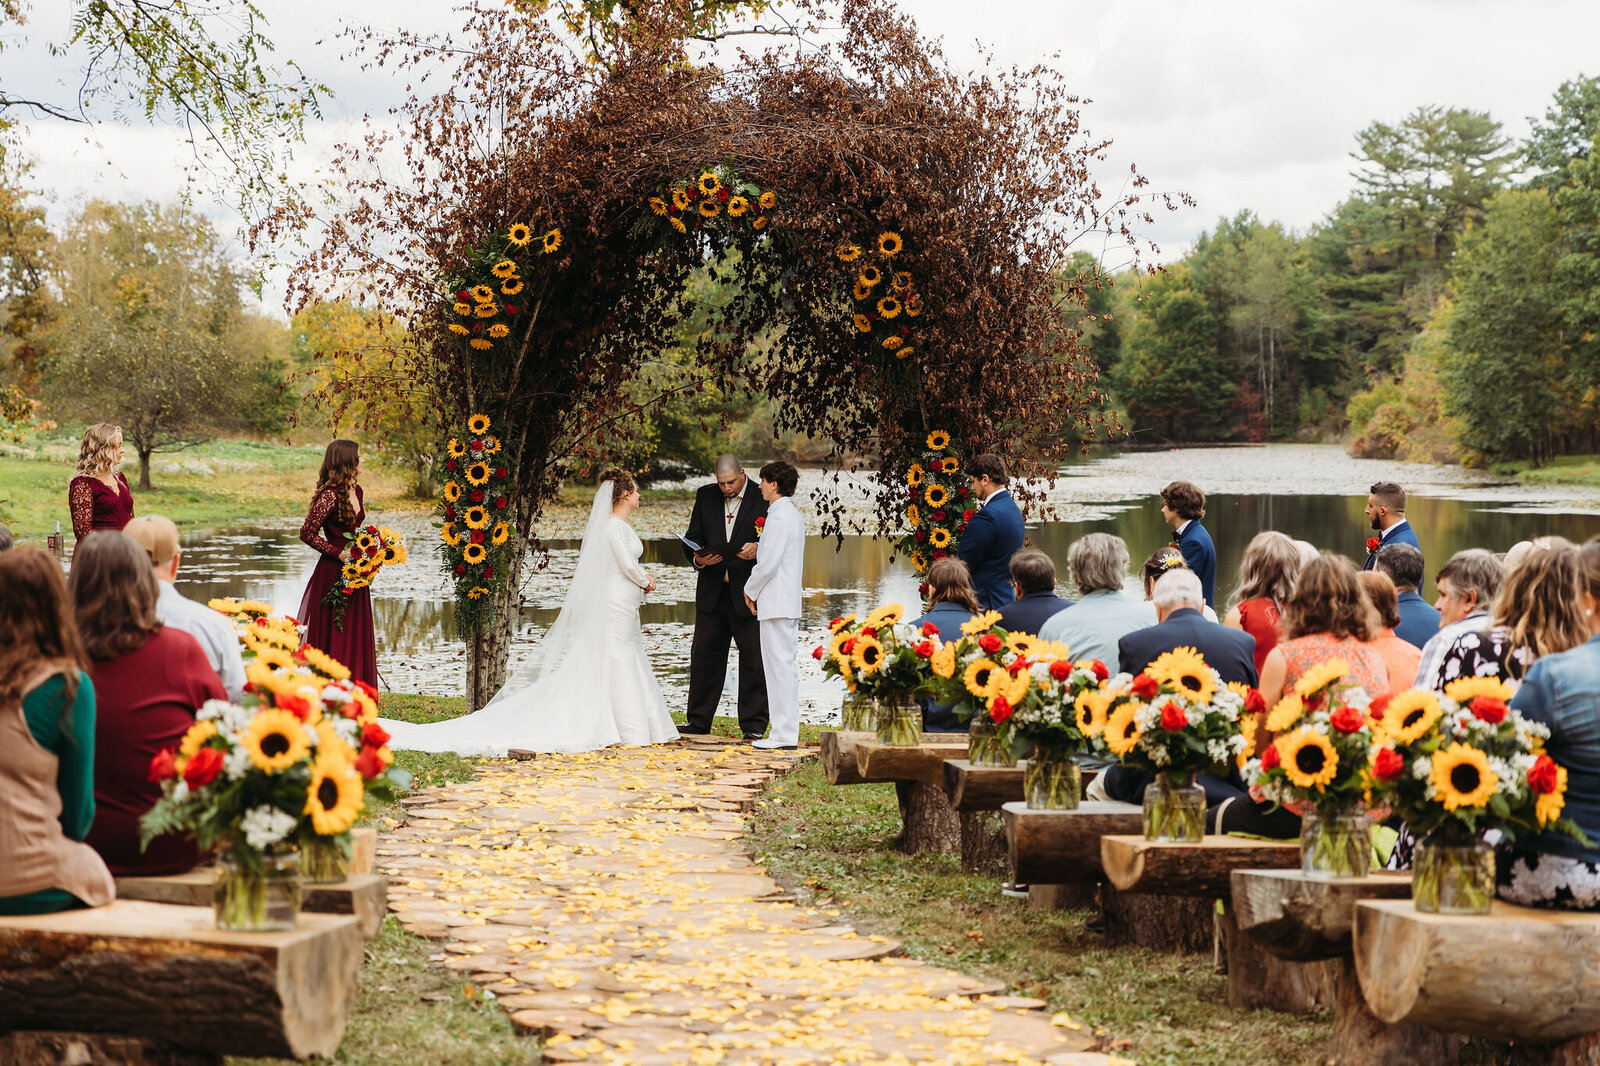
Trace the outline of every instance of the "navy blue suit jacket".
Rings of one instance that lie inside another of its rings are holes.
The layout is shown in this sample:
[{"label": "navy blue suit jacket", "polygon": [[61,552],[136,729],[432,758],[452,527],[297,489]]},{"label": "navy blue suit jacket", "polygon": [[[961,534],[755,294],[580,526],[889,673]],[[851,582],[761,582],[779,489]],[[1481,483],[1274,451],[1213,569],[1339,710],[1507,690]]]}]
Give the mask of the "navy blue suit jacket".
[{"label": "navy blue suit jacket", "polygon": [[943,641],[948,642],[958,639],[961,635],[960,627],[975,616],[956,603],[942,602],[931,606],[926,613],[908,624],[919,629],[926,622],[934,625]]},{"label": "navy blue suit jacket", "polygon": [[1011,556],[1024,545],[1025,531],[1022,514],[1008,491],[1002,490],[979,509],[962,533],[958,555],[968,566],[980,606],[987,610],[998,610],[1013,601],[1009,564]]},{"label": "navy blue suit jacket", "polygon": [[1212,538],[1199,520],[1191,520],[1177,538],[1179,548],[1188,566],[1200,579],[1206,604],[1214,607],[1214,590],[1216,566],[1216,554]]},{"label": "navy blue suit jacket", "polygon": [[1397,637],[1420,648],[1439,630],[1440,615],[1437,609],[1427,603],[1418,592],[1401,592],[1398,596],[1398,605],[1401,621],[1394,631]]},{"label": "navy blue suit jacket", "polygon": [[1001,609],[1000,626],[1008,631],[1036,635],[1047,619],[1073,605],[1073,601],[1058,597],[1052,590],[1027,593]]},{"label": "navy blue suit jacket", "polygon": [[[1385,537],[1381,537],[1380,549],[1390,544],[1407,544],[1416,548],[1421,553],[1421,547],[1414,530],[1406,519],[1390,528],[1394,530]],[[1368,570],[1374,569],[1376,562],[1376,552],[1367,554],[1363,569]]]},{"label": "navy blue suit jacket", "polygon": [[1164,622],[1126,634],[1118,643],[1120,669],[1132,674],[1140,672],[1163,653],[1185,646],[1194,647],[1210,666],[1217,670],[1225,682],[1237,681],[1255,687],[1259,681],[1254,662],[1255,640],[1246,633],[1207,620],[1201,612],[1192,608],[1180,608],[1171,612]]}]

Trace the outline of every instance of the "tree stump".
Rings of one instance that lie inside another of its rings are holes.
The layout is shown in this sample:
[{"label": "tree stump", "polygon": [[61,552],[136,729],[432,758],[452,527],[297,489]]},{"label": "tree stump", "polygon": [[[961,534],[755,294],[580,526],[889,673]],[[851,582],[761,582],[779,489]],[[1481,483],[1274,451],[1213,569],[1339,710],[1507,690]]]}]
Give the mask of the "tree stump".
[{"label": "tree stump", "polygon": [[1228,1006],[1240,1010],[1267,1009],[1285,1013],[1312,1013],[1333,1006],[1337,996],[1339,965],[1337,961],[1292,962],[1281,959],[1265,951],[1247,935],[1240,932],[1231,907],[1214,916],[1226,956]]},{"label": "tree stump", "polygon": [[833,730],[821,732],[820,748],[824,772],[829,783],[835,785],[848,785],[865,783],[857,768],[855,744],[858,739],[871,734]]},{"label": "tree stump", "polygon": [[1294,962],[1348,957],[1351,950],[1351,931],[1356,903],[1364,899],[1408,899],[1410,895],[1410,874],[1375,872],[1364,878],[1336,879],[1307,878],[1297,870],[1276,871],[1254,869],[1233,871],[1230,908],[1241,931],[1254,943],[1280,957]]},{"label": "tree stump", "polygon": [[1384,1023],[1372,1014],[1363,995],[1353,961],[1346,957],[1340,961],[1334,1029],[1327,1060],[1335,1066],[1456,1066],[1459,1055],[1458,1037],[1420,1025]]},{"label": "tree stump", "polygon": [[960,821],[941,788],[922,781],[912,781],[904,814],[904,851],[913,854],[932,852],[946,854],[959,854],[962,847],[962,834]]},{"label": "tree stump", "polygon": [[1064,884],[1094,884],[1103,879],[1100,840],[1105,835],[1137,832],[1142,829],[1142,809],[1134,805],[1110,801],[1083,801],[1077,809],[1068,811],[1043,811],[1028,809],[1023,803],[1008,803],[1003,806],[1012,869],[1017,880],[1023,883]]},{"label": "tree stump", "polygon": [[1002,875],[1008,870],[1008,854],[1004,823],[998,810],[958,811],[962,868],[963,872]]},{"label": "tree stump", "polygon": [[1067,910],[1098,909],[1098,890],[1096,885],[1071,884],[1067,885],[1057,884],[1052,885],[1030,884],[1028,898],[1029,908],[1043,910]]},{"label": "tree stump", "polygon": [[1124,893],[1107,884],[1102,886],[1100,896],[1108,943],[1142,947],[1159,952],[1185,954],[1205,953],[1213,948],[1214,900],[1204,898]]},{"label": "tree stump", "polygon": [[222,1066],[222,1056],[210,1053],[184,1051],[137,1038],[97,1034],[52,1032],[13,1032],[0,1036],[0,1062],[8,1066],[127,1066]]}]

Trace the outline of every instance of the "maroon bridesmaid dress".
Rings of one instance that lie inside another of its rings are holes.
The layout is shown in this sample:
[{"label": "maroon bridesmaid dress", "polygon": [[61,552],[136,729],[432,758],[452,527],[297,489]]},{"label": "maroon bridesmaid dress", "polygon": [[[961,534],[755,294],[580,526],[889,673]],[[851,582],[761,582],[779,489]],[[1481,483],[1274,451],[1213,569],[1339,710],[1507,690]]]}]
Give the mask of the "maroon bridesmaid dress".
[{"label": "maroon bridesmaid dress", "polygon": [[98,478],[86,476],[75,476],[69,484],[69,505],[74,535],[80,540],[93,531],[121,531],[134,515],[134,502],[126,479],[119,471],[115,476],[116,488],[108,487]]},{"label": "maroon bridesmaid dress", "polygon": [[336,627],[334,609],[322,605],[323,597],[329,589],[340,583],[343,563],[337,555],[351,544],[347,534],[354,534],[365,522],[364,493],[358,484],[355,489],[359,511],[348,524],[338,517],[336,494],[327,489],[314,499],[300,532],[301,540],[321,553],[302,599],[298,620],[309,625],[305,642],[325,652],[349,668],[353,679],[378,687],[373,614],[369,586],[355,590],[347,601],[342,630]]}]

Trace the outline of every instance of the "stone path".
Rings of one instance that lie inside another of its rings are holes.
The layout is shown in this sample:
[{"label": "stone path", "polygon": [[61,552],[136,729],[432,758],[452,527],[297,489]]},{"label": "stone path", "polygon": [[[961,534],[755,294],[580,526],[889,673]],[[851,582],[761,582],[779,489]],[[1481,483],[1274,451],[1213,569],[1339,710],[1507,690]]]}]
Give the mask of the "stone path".
[{"label": "stone path", "polygon": [[406,799],[408,822],[379,838],[378,867],[390,877],[390,904],[407,930],[443,942],[438,961],[496,995],[519,1030],[544,1036],[544,1060],[709,1066],[721,1063],[1007,1063],[1106,1064],[1117,1061],[1090,1051],[1095,1038],[1076,1021],[1042,1012],[1043,1001],[1006,997],[1002,986],[902,957],[892,939],[858,934],[834,912],[800,907],[751,858],[742,844],[743,818],[763,784],[811,753],[762,752],[707,737],[690,744],[488,764],[474,781],[416,793]]}]

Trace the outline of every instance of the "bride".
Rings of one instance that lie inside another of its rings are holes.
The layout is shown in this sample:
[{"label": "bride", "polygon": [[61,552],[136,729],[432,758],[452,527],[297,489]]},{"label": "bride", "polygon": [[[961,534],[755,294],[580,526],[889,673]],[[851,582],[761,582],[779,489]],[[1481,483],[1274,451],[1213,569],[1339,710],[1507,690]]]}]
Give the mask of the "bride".
[{"label": "bride", "polygon": [[394,748],[484,756],[504,756],[511,748],[543,752],[583,752],[615,745],[645,745],[677,739],[677,731],[642,646],[639,611],[643,596],[657,586],[639,562],[644,547],[627,519],[641,505],[638,487],[630,474],[613,468],[604,474],[593,504],[576,569],[561,612],[532,658],[478,711],[456,719],[421,725],[380,718]]}]

